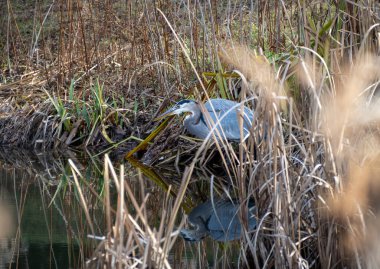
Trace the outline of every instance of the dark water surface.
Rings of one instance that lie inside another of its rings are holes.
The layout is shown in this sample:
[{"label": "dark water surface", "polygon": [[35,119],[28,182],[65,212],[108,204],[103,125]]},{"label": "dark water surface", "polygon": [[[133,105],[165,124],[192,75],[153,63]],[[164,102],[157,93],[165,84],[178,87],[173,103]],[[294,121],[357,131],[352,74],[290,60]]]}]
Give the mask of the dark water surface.
[{"label": "dark water surface", "polygon": [[[102,163],[96,164],[87,158],[81,158],[79,162],[73,153],[49,154],[39,154],[17,150],[0,150],[0,268],[85,268],[87,260],[92,257],[94,250],[100,242],[87,237],[91,232],[73,184],[66,184],[71,180],[71,170],[66,159],[72,158],[96,193],[102,193]],[[225,264],[227,268],[236,268],[236,258],[238,254],[238,246],[230,245],[227,251],[234,254],[223,257],[219,254],[226,251],[224,246],[209,239],[199,243],[188,243],[179,237],[168,258],[173,268],[220,268],[219,263]],[[148,178],[143,177],[145,191],[150,193],[152,198],[149,213],[153,225],[159,227],[161,203],[166,198],[165,188],[158,183]],[[97,198],[90,193],[85,193],[95,230],[96,236],[103,236],[105,232],[105,216],[102,205]],[[133,176],[142,175],[131,166],[125,166],[133,185]],[[136,197],[141,197],[141,179],[135,190]]]},{"label": "dark water surface", "polygon": [[80,260],[80,249],[87,251],[92,248],[90,243],[80,243],[82,235],[87,229],[79,224],[83,220],[78,205],[67,203],[57,196],[52,203],[53,196],[58,188],[64,168],[62,160],[56,159],[52,156],[42,156],[23,151],[7,151],[1,151],[0,166],[0,268],[81,268],[84,262]]}]

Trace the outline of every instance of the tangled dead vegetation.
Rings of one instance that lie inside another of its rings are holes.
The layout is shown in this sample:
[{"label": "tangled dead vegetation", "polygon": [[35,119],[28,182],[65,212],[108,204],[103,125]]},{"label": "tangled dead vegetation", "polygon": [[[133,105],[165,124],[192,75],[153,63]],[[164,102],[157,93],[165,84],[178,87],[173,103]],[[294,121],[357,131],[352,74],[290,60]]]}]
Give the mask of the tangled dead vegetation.
[{"label": "tangled dead vegetation", "polygon": [[46,105],[36,110],[31,107],[23,108],[7,113],[2,113],[0,120],[0,144],[5,146],[14,147],[26,148],[49,149],[57,146],[59,139],[59,133],[56,127],[59,123],[60,119],[51,115],[51,105]]}]

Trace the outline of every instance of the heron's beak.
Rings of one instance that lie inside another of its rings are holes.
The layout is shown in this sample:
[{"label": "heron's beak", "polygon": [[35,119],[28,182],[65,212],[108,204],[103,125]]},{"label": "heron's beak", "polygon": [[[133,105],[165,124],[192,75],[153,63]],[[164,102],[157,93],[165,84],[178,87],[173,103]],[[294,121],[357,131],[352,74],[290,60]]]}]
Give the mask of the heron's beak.
[{"label": "heron's beak", "polygon": [[176,115],[177,113],[176,114],[176,109],[177,108],[173,107],[155,118],[154,121],[158,121],[162,119],[172,115]]}]

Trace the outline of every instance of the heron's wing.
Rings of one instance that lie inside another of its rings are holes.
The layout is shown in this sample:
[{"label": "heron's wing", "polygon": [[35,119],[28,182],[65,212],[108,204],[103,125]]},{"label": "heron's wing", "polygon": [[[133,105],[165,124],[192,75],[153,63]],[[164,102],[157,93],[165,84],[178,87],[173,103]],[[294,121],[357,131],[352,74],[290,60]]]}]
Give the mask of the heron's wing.
[{"label": "heron's wing", "polygon": [[239,205],[235,204],[228,200],[223,200],[225,201],[219,203],[215,206],[215,210],[211,216],[207,224],[207,227],[211,236],[214,240],[223,241],[228,241],[236,239],[241,236],[241,226],[240,221],[238,215],[238,209]]},{"label": "heron's wing", "polygon": [[209,200],[207,201],[194,207],[188,216],[189,221],[193,223],[194,224],[198,223],[198,221],[201,221],[205,223],[210,217],[212,213],[213,210],[211,200]]},{"label": "heron's wing", "polygon": [[213,208],[213,211],[208,221],[207,226],[210,230],[224,230],[231,229],[233,225],[234,226],[235,226],[240,223],[239,220],[237,213],[238,214],[239,205],[237,202],[236,204],[231,201],[226,199],[227,200],[221,200],[217,202],[215,202],[215,208]]},{"label": "heron's wing", "polygon": [[[238,127],[238,117],[243,116],[243,133],[245,137],[249,133],[249,129],[251,128],[254,116],[252,111],[248,107],[244,106],[244,114],[240,113],[240,107],[238,103],[230,100],[222,99],[212,99],[206,103],[205,107],[209,113],[212,120],[216,124],[220,119],[220,124],[225,134],[228,139],[236,140],[240,140],[240,131]],[[219,127],[218,129],[220,132],[221,130]]]},{"label": "heron's wing", "polygon": [[[239,203],[234,203],[230,200],[220,200],[215,205],[215,209],[213,213],[208,221],[207,226],[210,235],[214,240],[223,241],[228,241],[237,239],[241,237],[241,233],[242,225],[238,215],[239,207]],[[252,211],[255,211],[254,205],[251,209],[254,208],[251,212],[248,212],[248,229],[249,231],[253,230],[256,226],[256,219],[254,215],[252,215]]]}]

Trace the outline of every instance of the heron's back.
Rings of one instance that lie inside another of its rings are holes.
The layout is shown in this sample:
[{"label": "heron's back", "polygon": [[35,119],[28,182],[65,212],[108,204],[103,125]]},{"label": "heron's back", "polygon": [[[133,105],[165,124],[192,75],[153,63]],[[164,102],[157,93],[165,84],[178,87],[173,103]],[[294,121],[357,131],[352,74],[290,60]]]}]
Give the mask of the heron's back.
[{"label": "heron's back", "polygon": [[[214,124],[220,123],[220,125],[227,139],[231,140],[240,141],[239,117],[242,117],[243,123],[243,136],[246,137],[249,133],[250,128],[252,127],[254,116],[253,111],[248,108],[249,107],[244,106],[244,111],[245,112],[241,113],[241,104],[230,100],[222,99],[211,99],[205,103],[205,107],[209,114]],[[221,132],[220,127],[217,127],[219,132]],[[208,116],[204,115],[206,121]]]}]

